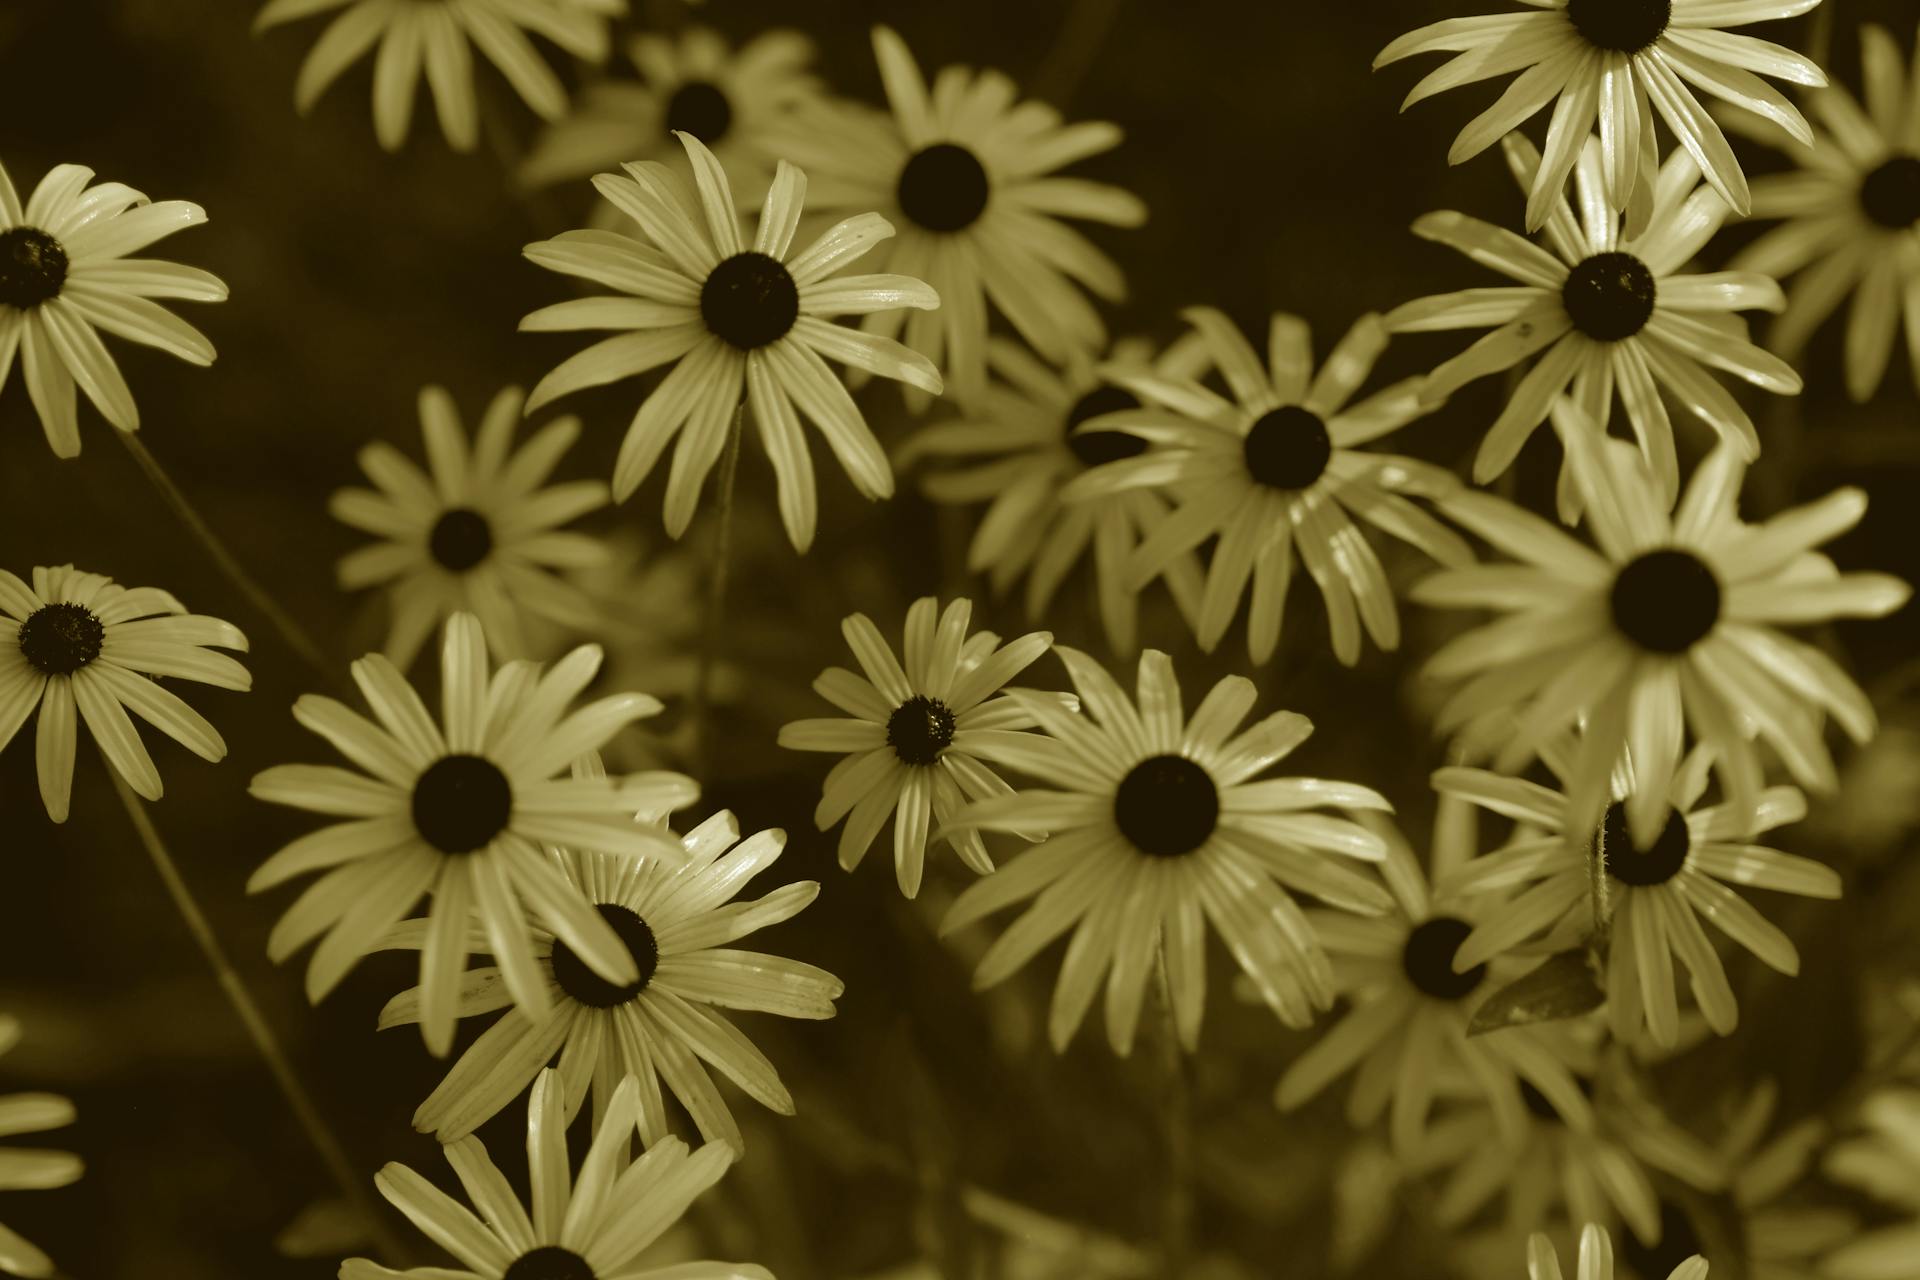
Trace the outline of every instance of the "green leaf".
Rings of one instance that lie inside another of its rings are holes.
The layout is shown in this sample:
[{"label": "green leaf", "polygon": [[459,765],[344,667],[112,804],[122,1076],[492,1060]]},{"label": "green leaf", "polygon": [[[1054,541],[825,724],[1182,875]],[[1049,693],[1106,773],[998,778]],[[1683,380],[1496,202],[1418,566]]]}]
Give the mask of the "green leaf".
[{"label": "green leaf", "polygon": [[1606,994],[1598,982],[1587,950],[1583,947],[1556,953],[1530,972],[1490,995],[1472,1014],[1466,1034],[1473,1036],[1508,1027],[1576,1017],[1602,1006]]}]

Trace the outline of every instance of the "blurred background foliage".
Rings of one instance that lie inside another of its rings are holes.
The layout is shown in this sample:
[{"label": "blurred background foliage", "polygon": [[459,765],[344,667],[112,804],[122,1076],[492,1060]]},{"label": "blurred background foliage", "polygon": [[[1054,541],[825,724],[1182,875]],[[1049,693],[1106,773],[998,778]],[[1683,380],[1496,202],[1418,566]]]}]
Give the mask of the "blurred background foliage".
[{"label": "blurred background foliage", "polygon": [[[842,655],[838,619],[864,609],[891,635],[915,595],[973,593],[985,625],[1016,635],[1027,623],[963,572],[970,516],[936,510],[912,492],[872,506],[824,466],[822,536],[797,560],[773,521],[771,471],[750,442],[742,469],[733,583],[720,645],[730,669],[699,814],[730,805],[746,830],[785,826],[789,851],[750,892],[802,877],[825,882],[818,904],[754,944],[829,967],[848,983],[837,1020],[815,1025],[744,1016],[798,1100],[793,1120],[739,1105],[750,1154],[689,1220],[710,1255],[760,1261],[787,1280],[893,1274],[1088,1276],[1092,1261],[1024,1273],[990,1260],[1003,1228],[1033,1225],[968,1186],[1150,1250],[1166,1238],[1217,1277],[1327,1275],[1333,1176],[1352,1146],[1336,1090],[1291,1118],[1272,1109],[1271,1084],[1309,1039],[1234,1001],[1219,953],[1201,1054],[1176,1072],[1155,1039],[1116,1061],[1094,1029],[1057,1057],[1042,1035],[1051,958],[983,997],[968,988],[981,935],[938,942],[933,926],[968,874],[941,852],[919,902],[901,901],[885,859],[844,876],[810,817],[826,762],[775,750],[776,726],[818,707],[807,682]],[[163,247],[231,283],[229,303],[189,310],[221,352],[211,372],[115,343],[140,400],[148,445],[288,610],[342,663],[378,643],[378,607],[335,591],[332,564],[358,537],[325,516],[326,495],[358,479],[355,450],[376,438],[418,453],[417,388],[446,384],[471,422],[501,383],[529,384],[571,349],[568,337],[517,336],[516,320],[567,287],[520,258],[519,246],[585,220],[586,183],[528,197],[503,176],[535,122],[486,68],[488,143],[467,158],[450,154],[421,103],[410,143],[395,157],[373,144],[364,59],[304,122],[291,109],[291,81],[318,26],[253,38],[244,0],[9,0],[0,7],[0,157],[23,190],[51,165],[73,160],[160,197],[199,201],[212,221]],[[1370,74],[1375,51],[1421,21],[1499,6],[1414,0],[1318,5],[1211,0],[712,1],[697,14],[737,41],[778,23],[806,30],[836,91],[878,101],[867,29],[892,22],[927,66],[997,65],[1076,116],[1121,122],[1128,141],[1085,169],[1143,195],[1153,213],[1145,229],[1101,235],[1133,282],[1114,329],[1171,338],[1178,307],[1212,302],[1256,330],[1273,308],[1307,316],[1323,350],[1359,313],[1487,280],[1406,230],[1418,213],[1449,207],[1516,224],[1522,202],[1495,155],[1449,170],[1446,143],[1475,107],[1452,97],[1397,115],[1412,73]],[[25,737],[0,756],[0,1004],[28,1025],[0,1086],[58,1089],[77,1099],[87,1178],[64,1192],[9,1195],[0,1213],[82,1277],[331,1277],[335,1258],[284,1259],[274,1239],[329,1189],[134,843],[97,760],[82,752],[73,821],[53,827],[39,809]],[[52,459],[16,375],[0,398],[0,562],[13,571],[67,562],[173,592],[251,632],[253,694],[194,693],[232,748],[219,768],[156,745],[168,792],[154,816],[367,1175],[391,1158],[444,1177],[434,1143],[407,1123],[440,1072],[411,1031],[374,1034],[375,1012],[410,979],[410,956],[374,956],[317,1011],[262,951],[284,897],[248,901],[241,886],[259,860],[306,825],[245,796],[254,769],[324,753],[287,713],[313,679],[203,559],[90,408],[79,461]],[[1781,842],[1839,865],[1850,886],[1841,905],[1754,895],[1801,946],[1803,975],[1790,983],[1737,956],[1742,1028],[1662,1072],[1669,1102],[1705,1136],[1752,1080],[1778,1079],[1786,1118],[1823,1108],[1859,1068],[1869,999],[1887,974],[1920,969],[1920,864],[1910,857],[1920,756],[1920,624],[1912,607],[1892,620],[1825,636],[1880,696],[1887,732],[1848,764],[1845,794]],[[1920,579],[1912,489],[1920,457],[1915,391],[1897,368],[1873,404],[1844,401],[1833,325],[1810,356],[1805,397],[1767,408],[1754,499],[1767,510],[1846,482],[1865,485],[1874,503],[1835,558]],[[1281,655],[1258,673],[1266,703],[1304,710],[1319,727],[1296,770],[1378,786],[1423,839],[1427,773],[1440,761],[1408,678],[1438,624],[1412,610],[1404,652],[1337,667],[1314,593],[1294,593]],[[669,693],[683,685],[709,559],[711,504],[678,550],[660,534],[657,484],[587,523],[660,571],[641,588],[616,582],[617,612],[646,636],[612,678]],[[1431,1277],[1445,1248],[1422,1227],[1420,1193],[1380,1183],[1362,1275]],[[1831,0],[1777,40],[1827,43],[1829,67],[1851,81],[1861,20],[1912,36],[1912,0]],[[1489,380],[1390,445],[1453,464],[1494,414],[1501,389]],[[587,429],[564,474],[604,477],[641,387],[629,383],[574,398]],[[1202,656],[1156,592],[1143,636],[1173,653],[1190,692],[1247,663],[1239,636]],[[1048,620],[1061,640],[1103,652],[1081,582]],[[1425,370],[1453,346],[1443,334],[1396,341],[1378,378]],[[523,1111],[512,1107],[482,1131],[503,1167],[518,1168]],[[890,445],[911,429],[894,390],[870,387],[862,399]],[[1522,498],[1547,494],[1557,460],[1541,432],[1517,480]],[[1153,1255],[1108,1246],[1102,1275],[1155,1274]],[[635,758],[683,745],[670,711]],[[1400,585],[1426,569],[1395,543],[1382,548]],[[1716,265],[1749,233],[1734,228],[1708,251]],[[688,10],[635,0],[635,22]],[[1050,657],[1027,680],[1063,684]],[[1746,149],[1750,172],[1779,163]]]}]

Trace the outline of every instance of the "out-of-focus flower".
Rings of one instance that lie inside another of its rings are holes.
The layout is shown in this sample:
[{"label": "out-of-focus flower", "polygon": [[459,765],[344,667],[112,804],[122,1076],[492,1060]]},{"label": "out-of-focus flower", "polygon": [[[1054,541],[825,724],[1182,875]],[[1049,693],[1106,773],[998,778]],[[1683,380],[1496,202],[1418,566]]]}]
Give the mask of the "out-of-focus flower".
[{"label": "out-of-focus flower", "polygon": [[[991,1260],[992,1274],[1004,1280],[1143,1280],[1161,1274],[1155,1255],[1118,1239],[1050,1215],[971,1185],[959,1189],[960,1208],[984,1238],[975,1243]],[[945,1280],[946,1272],[934,1258],[862,1277],[866,1280]]]},{"label": "out-of-focus flower", "polygon": [[173,677],[238,691],[251,688],[251,676],[240,663],[212,649],[247,650],[246,637],[229,622],[190,613],[175,597],[157,588],[127,588],[69,566],[34,568],[31,585],[0,569],[0,746],[3,750],[37,708],[36,755],[39,790],[49,817],[58,824],[68,818],[79,721],[86,724],[107,762],[137,794],[154,801],[163,796],[163,783],[127,712],[131,712],[205,760],[224,759],[226,744],[215,727],[152,677]]},{"label": "out-of-focus flower", "polygon": [[416,1268],[395,1272],[361,1257],[341,1264],[339,1280],[468,1280],[589,1280],[593,1277],[631,1277],[636,1280],[774,1280],[769,1272],[756,1265],[700,1261],[658,1269],[638,1269],[636,1259],[680,1219],[692,1202],[718,1182],[734,1159],[726,1144],[709,1143],[693,1151],[679,1138],[665,1137],[634,1161],[628,1155],[642,1106],[640,1081],[629,1077],[617,1088],[578,1170],[571,1169],[567,1143],[567,1093],[557,1071],[542,1071],[529,1097],[527,1132],[530,1196],[525,1208],[477,1138],[468,1135],[443,1150],[474,1209],[466,1208],[407,1166],[389,1162],[374,1178],[379,1192],[426,1235],[454,1256],[462,1269]]},{"label": "out-of-focus flower", "polygon": [[1080,651],[1058,647],[1086,713],[1076,713],[1049,696],[1016,689],[1007,698],[1036,721],[1045,735],[999,746],[1000,760],[1041,780],[1043,787],[976,802],[954,820],[955,827],[1049,836],[959,896],[941,926],[946,934],[1029,898],[1035,899],[982,957],[973,980],[983,989],[1012,975],[1055,939],[1072,932],[1053,997],[1048,1034],[1061,1050],[1080,1026],[1105,977],[1107,1033],[1116,1054],[1132,1049],[1148,981],[1163,966],[1178,1040],[1189,1052],[1196,1047],[1206,1003],[1206,921],[1210,920],[1260,995],[1289,1026],[1303,1027],[1335,998],[1333,967],[1312,925],[1287,890],[1305,892],[1342,909],[1380,915],[1395,904],[1375,879],[1340,864],[1343,858],[1377,862],[1386,855],[1382,838],[1349,818],[1318,811],[1387,809],[1387,801],[1365,786],[1311,778],[1256,778],[1309,737],[1313,726],[1298,713],[1278,711],[1235,734],[1258,697],[1253,682],[1235,676],[1221,680],[1188,718],[1169,655],[1149,648],[1139,659],[1136,697],[1130,698],[1098,663]]},{"label": "out-of-focus flower", "polygon": [[372,98],[376,136],[383,149],[397,151],[408,135],[418,83],[424,73],[448,145],[459,151],[473,150],[479,139],[479,111],[472,52],[475,48],[495,66],[525,103],[542,118],[556,121],[567,112],[566,90],[528,36],[541,36],[578,58],[599,63],[608,53],[607,4],[583,0],[329,0],[270,0],[254,18],[256,34],[278,25],[345,7],[317,40],[302,65],[294,88],[295,108],[304,116],[333,82],[375,46]]},{"label": "out-of-focus flower", "polygon": [[[58,1151],[8,1146],[0,1147],[0,1191],[52,1189],[69,1185],[82,1176],[83,1164],[78,1156]],[[25,1093],[0,1096],[0,1139],[38,1133],[72,1124],[76,1110],[67,1098],[45,1093]],[[31,1280],[42,1280],[55,1274],[54,1263],[41,1249],[0,1223],[0,1270]],[[0,1014],[0,1056],[15,1046],[22,1030],[17,1019]]]},{"label": "out-of-focus flower", "polygon": [[[704,1138],[743,1148],[741,1133],[704,1063],[780,1114],[793,1114],[793,1104],[772,1063],[718,1010],[735,1009],[812,1019],[832,1018],[842,982],[814,965],[729,946],[749,933],[795,916],[818,895],[818,882],[793,882],[752,903],[730,902],[748,880],[771,865],[785,846],[784,832],[765,830],[742,842],[732,813],[722,810],[683,837],[684,864],[551,849],[562,875],[611,927],[635,962],[639,977],[628,983],[608,982],[544,928],[532,929],[532,954],[555,1007],[543,1020],[510,1007],[462,1056],[415,1113],[414,1126],[447,1142],[463,1137],[506,1106],[556,1055],[571,1118],[592,1089],[596,1117],[604,1115],[616,1087],[629,1075],[641,1081],[639,1131],[650,1146],[669,1134],[661,1083],[682,1103]],[[462,1017],[492,1012],[511,1002],[496,967],[468,972],[456,1012]],[[417,987],[394,997],[380,1016],[382,1029],[420,1018],[421,992]],[[425,943],[428,921],[411,921],[389,936],[385,945],[417,949]]]},{"label": "out-of-focus flower", "polygon": [[604,564],[607,552],[596,538],[558,527],[607,503],[607,485],[589,480],[542,487],[579,433],[580,422],[571,416],[551,422],[516,452],[512,440],[525,398],[518,388],[505,388],[493,398],[470,447],[451,396],[441,387],[428,386],[418,396],[428,467],[426,473],[385,441],[367,445],[360,453],[361,468],[378,489],[350,488],[334,493],[328,507],[335,518],[382,539],[343,558],[337,571],[342,589],[385,588],[391,614],[385,651],[399,669],[407,669],[434,630],[456,611],[475,613],[496,658],[531,657],[525,630],[530,617],[585,628],[597,621],[589,602],[555,572]]},{"label": "out-of-focus flower", "polygon": [[940,71],[931,92],[904,41],[888,27],[876,27],[872,39],[891,113],[884,115],[855,110],[797,112],[778,141],[779,154],[805,168],[817,180],[816,201],[824,208],[879,209],[901,226],[901,235],[886,251],[885,266],[930,282],[944,303],[938,312],[906,316],[898,312],[872,315],[864,327],[886,336],[898,335],[946,371],[957,399],[972,405],[986,386],[989,301],[1027,342],[1057,365],[1102,346],[1106,327],[1082,289],[1111,302],[1125,295],[1125,279],[1119,267],[1063,218],[1131,228],[1145,221],[1146,209],[1134,195],[1113,186],[1056,174],[1056,170],[1113,148],[1122,139],[1119,127],[1106,122],[1065,123],[1055,109],[1035,100],[1018,100],[1018,87],[1002,72],[949,66]]},{"label": "out-of-focus flower", "polygon": [[1547,162],[1530,185],[1527,224],[1531,230],[1544,224],[1580,149],[1597,125],[1608,157],[1598,195],[1614,210],[1625,209],[1653,183],[1657,164],[1656,113],[1726,201],[1744,215],[1749,202],[1747,181],[1724,135],[1687,86],[1770,117],[1805,142],[1812,141],[1808,124],[1790,102],[1753,72],[1805,85],[1825,85],[1826,77],[1809,59],[1779,45],[1728,29],[1807,13],[1821,0],[1521,0],[1532,12],[1448,19],[1399,37],[1375,57],[1376,68],[1410,56],[1443,50],[1457,55],[1416,85],[1402,107],[1448,89],[1521,71],[1499,100],[1462,130],[1448,154],[1453,165],[1473,157],[1553,102],[1547,137]]},{"label": "out-of-focus flower", "polygon": [[678,134],[696,173],[697,199],[671,170],[653,161],[627,164],[624,175],[597,176],[595,188],[638,223],[646,243],[613,232],[578,230],[526,247],[526,257],[544,267],[618,289],[630,297],[601,296],[558,303],[522,318],[522,331],[622,330],[561,363],[533,389],[529,410],[580,389],[611,383],[671,363],[674,367],[638,408],[621,447],[612,484],[616,500],[629,497],[677,436],[664,510],[667,531],[678,538],[692,518],[704,480],[725,445],[736,415],[749,408],[777,476],[781,516],[796,550],[809,547],[818,515],[812,464],[800,426],[801,413],[816,425],[860,492],[871,500],[892,495],[894,478],[887,458],[851,397],[822,357],[912,383],[935,395],[943,385],[931,362],[894,341],[830,322],[830,317],[941,305],[923,281],[899,275],[833,276],[894,232],[887,220],[871,212],[840,221],[802,251],[791,247],[807,193],[807,176],[783,161],[765,200],[752,245],[743,239],[727,177],[707,147],[685,132]]},{"label": "out-of-focus flower", "polygon": [[1884,1201],[1904,1215],[1903,1221],[1862,1232],[1823,1259],[1820,1269],[1830,1280],[1887,1280],[1912,1274],[1915,1259],[1920,1257],[1920,1090],[1906,1087],[1883,1090],[1863,1103],[1859,1114],[1867,1131],[1832,1146],[1823,1158],[1826,1175]]},{"label": "out-of-focus flower", "polygon": [[790,722],[779,731],[779,746],[795,750],[846,753],[827,775],[814,821],[823,832],[844,818],[838,853],[843,869],[857,867],[888,818],[893,817],[896,876],[903,895],[916,897],[922,880],[930,826],[977,874],[995,870],[978,831],[949,827],[968,802],[1009,794],[1010,787],[986,764],[1008,746],[1029,746],[1030,738],[1017,732],[1036,724],[1029,711],[1001,690],[1049,648],[1051,633],[1033,632],[1003,645],[993,632],[969,635],[972,601],[957,598],[941,612],[934,597],[923,597],[910,606],[904,628],[904,665],[864,613],[846,617],[841,629],[865,677],[836,666],[821,673],[812,688],[849,716]]},{"label": "out-of-focus flower", "polygon": [[1882,26],[1861,25],[1864,104],[1839,86],[1815,90],[1807,100],[1818,121],[1810,145],[1798,145],[1762,120],[1730,115],[1729,125],[1783,151],[1800,169],[1759,178],[1753,184],[1753,217],[1785,220],[1735,256],[1732,267],[1779,277],[1795,276],[1784,313],[1768,332],[1769,345],[1787,360],[1798,360],[1811,334],[1852,294],[1845,341],[1846,387],[1855,401],[1868,399],[1882,382],[1904,314],[1914,379],[1920,385],[1920,69],[1908,75],[1892,36]]},{"label": "out-of-focus flower", "polygon": [[556,934],[589,970],[613,985],[638,981],[638,964],[617,932],[538,846],[547,843],[619,855],[683,861],[685,851],[671,833],[633,823],[636,811],[659,815],[692,802],[698,791],[692,779],[666,772],[619,778],[559,775],[626,725],[659,710],[659,702],[639,693],[616,694],[568,711],[601,664],[599,647],[582,645],[545,672],[529,662],[510,662],[492,674],[478,620],[462,612],[447,623],[441,661],[443,716],[438,726],[400,672],[380,654],[354,662],[351,672],[378,724],[330,698],[307,694],[294,705],[294,717],[362,771],[319,765],[279,765],[256,775],[249,789],[257,799],[345,819],[296,840],[262,863],[248,883],[249,892],[260,892],[311,871],[326,870],[285,913],[268,939],[275,963],[324,934],[307,968],[308,999],[320,1000],[429,892],[433,903],[420,952],[420,1022],[429,1050],[443,1056],[451,1045],[466,957],[484,938],[511,1001],[537,1021],[551,1014],[553,992],[534,955],[534,929]]},{"label": "out-of-focus flower", "polygon": [[1224,315],[1207,307],[1185,312],[1233,394],[1229,401],[1195,380],[1112,366],[1105,374],[1148,406],[1109,413],[1080,428],[1081,434],[1124,432],[1152,444],[1148,451],[1106,463],[1071,481],[1062,495],[1070,502],[1162,486],[1174,497],[1174,510],[1150,529],[1131,559],[1124,585],[1136,590],[1217,534],[1195,629],[1202,648],[1211,652],[1231,624],[1251,583],[1247,645],[1254,662],[1265,663],[1276,649],[1296,557],[1305,566],[1325,602],[1335,655],[1350,666],[1360,657],[1362,626],[1383,649],[1397,647],[1400,621],[1384,568],[1348,512],[1449,565],[1471,564],[1473,553],[1460,537],[1406,499],[1408,494],[1439,498],[1460,487],[1452,473],[1414,459],[1359,449],[1421,415],[1413,379],[1348,406],[1388,340],[1378,316],[1362,317],[1314,373],[1309,329],[1297,316],[1272,316],[1265,362]]},{"label": "out-of-focus flower", "polygon": [[227,298],[227,285],[204,270],[160,260],[127,257],[169,235],[208,220],[202,207],[185,201],[150,202],[144,194],[114,181],[90,186],[93,170],[65,163],[46,173],[23,208],[4,167],[0,167],[0,390],[17,355],[29,396],[56,457],[72,458],[82,451],[76,413],[76,383],[114,427],[131,433],[140,427],[138,408],[120,370],[96,330],[150,346],[202,367],[213,363],[215,350],[203,334],[159,305],[155,299],[215,302]]},{"label": "out-of-focus flower", "polygon": [[[1614,1257],[1611,1242],[1604,1228],[1589,1222],[1581,1229],[1577,1280],[1614,1280]],[[1546,1235],[1537,1233],[1528,1240],[1527,1264],[1530,1280],[1562,1280],[1562,1273],[1554,1247]],[[1693,1255],[1676,1265],[1666,1276],[1643,1277],[1642,1280],[1704,1280],[1709,1269],[1705,1258]]]},{"label": "out-of-focus flower", "polygon": [[[1421,298],[1389,312],[1385,323],[1396,332],[1489,328],[1493,331],[1431,373],[1419,396],[1433,404],[1472,381],[1538,356],[1481,442],[1474,464],[1475,482],[1486,483],[1506,470],[1563,392],[1570,391],[1594,429],[1605,430],[1617,394],[1669,507],[1678,488],[1679,470],[1664,390],[1750,460],[1760,451],[1750,416],[1708,370],[1719,369],[1776,394],[1797,394],[1803,382],[1791,366],[1749,342],[1737,310],[1779,310],[1785,299],[1773,279],[1754,273],[1683,274],[1684,268],[1722,223],[1728,208],[1720,196],[1697,186],[1699,170],[1687,152],[1675,151],[1659,172],[1651,220],[1642,233],[1628,237],[1600,195],[1604,151],[1590,141],[1574,174],[1579,216],[1556,191],[1545,233],[1551,253],[1511,232],[1455,211],[1433,212],[1414,222],[1416,235],[1442,243],[1519,283]],[[1539,163],[1531,144],[1516,135],[1507,144],[1508,158],[1523,181]],[[1561,471],[1562,518],[1574,519],[1576,494],[1568,462]]]}]

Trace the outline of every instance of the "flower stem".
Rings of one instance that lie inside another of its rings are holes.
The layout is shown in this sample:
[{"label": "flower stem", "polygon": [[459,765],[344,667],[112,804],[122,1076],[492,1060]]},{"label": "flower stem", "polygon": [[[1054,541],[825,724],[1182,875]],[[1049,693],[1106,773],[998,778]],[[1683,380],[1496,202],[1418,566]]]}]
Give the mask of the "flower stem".
[{"label": "flower stem", "polygon": [[1052,44],[1030,81],[1032,96],[1065,110],[1090,71],[1117,16],[1122,0],[1074,0],[1059,28]]},{"label": "flower stem", "polygon": [[1591,946],[1597,956],[1606,949],[1610,927],[1610,910],[1605,841],[1605,822],[1597,829],[1590,845],[1588,864],[1590,895],[1593,923]]},{"label": "flower stem", "polygon": [[165,502],[199,542],[223,575],[267,619],[293,653],[310,666],[330,687],[338,687],[339,677],[333,666],[301,629],[241,565],[134,433],[115,431]]},{"label": "flower stem", "polygon": [[108,761],[107,770],[131,822],[171,898],[302,1129],[346,1199],[363,1222],[381,1255],[404,1265],[409,1252],[387,1222],[345,1152],[328,1127],[190,891],[145,808],[119,772]]},{"label": "flower stem", "polygon": [[1192,1099],[1185,1055],[1181,1045],[1164,955],[1158,955],[1155,964],[1157,1003],[1160,1015],[1160,1045],[1165,1092],[1164,1105],[1165,1180],[1161,1224],[1165,1274],[1171,1280],[1178,1280],[1185,1272],[1191,1252],[1194,1188]]},{"label": "flower stem", "polygon": [[693,728],[693,757],[698,771],[704,778],[710,759],[711,688],[717,657],[728,581],[735,493],[746,404],[744,398],[736,409],[720,463],[719,488],[719,521],[703,610],[702,633],[691,712]]}]

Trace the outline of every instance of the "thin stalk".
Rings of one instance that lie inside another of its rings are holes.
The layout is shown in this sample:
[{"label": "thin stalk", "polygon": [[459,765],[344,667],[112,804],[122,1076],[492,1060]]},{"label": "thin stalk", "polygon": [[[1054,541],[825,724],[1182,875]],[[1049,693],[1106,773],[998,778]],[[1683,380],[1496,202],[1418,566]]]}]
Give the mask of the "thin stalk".
[{"label": "thin stalk", "polygon": [[306,1136],[349,1204],[362,1219],[382,1257],[404,1264],[409,1254],[367,1190],[368,1178],[359,1175],[320,1113],[182,877],[143,804],[109,761],[106,768],[131,822],[173,902]]},{"label": "thin stalk", "polygon": [[1185,1273],[1191,1253],[1194,1188],[1193,1129],[1191,1085],[1175,1017],[1172,994],[1163,956],[1157,956],[1155,965],[1163,1076],[1166,1093],[1163,1112],[1166,1177],[1163,1192],[1161,1224],[1166,1276],[1178,1280]]},{"label": "thin stalk", "polygon": [[1030,81],[1032,95],[1063,110],[1067,108],[1091,69],[1117,16],[1122,0],[1074,0],[1063,21],[1050,48]]},{"label": "thin stalk", "polygon": [[711,686],[718,653],[729,571],[735,493],[746,404],[744,399],[736,409],[720,463],[718,481],[719,520],[703,612],[702,633],[691,712],[693,727],[693,759],[703,776],[710,761]]},{"label": "thin stalk", "polygon": [[1593,921],[1592,946],[1597,954],[1605,951],[1610,927],[1610,910],[1605,841],[1605,821],[1596,830],[1591,842],[1588,860],[1590,899]]}]

